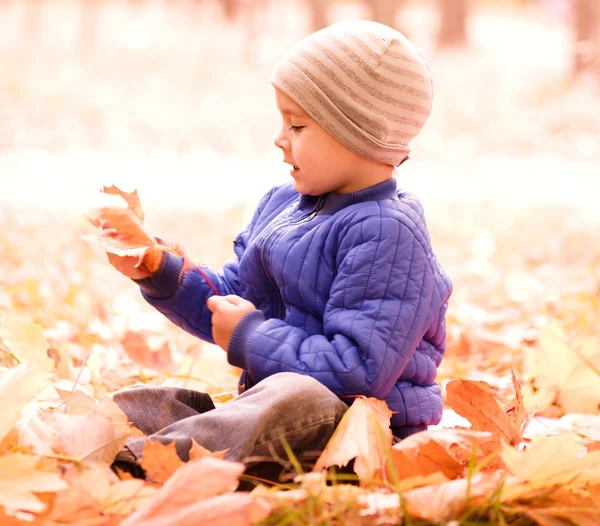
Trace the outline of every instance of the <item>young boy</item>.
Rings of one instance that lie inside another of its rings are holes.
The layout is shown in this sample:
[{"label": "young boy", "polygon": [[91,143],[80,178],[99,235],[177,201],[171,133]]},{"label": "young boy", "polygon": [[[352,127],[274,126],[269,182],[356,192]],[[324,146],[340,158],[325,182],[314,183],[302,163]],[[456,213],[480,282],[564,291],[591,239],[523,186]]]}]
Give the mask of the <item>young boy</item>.
[{"label": "young boy", "polygon": [[[274,142],[291,168],[292,182],[274,188],[262,199],[250,223],[234,242],[235,257],[218,272],[204,266],[190,267],[184,258],[157,250],[150,251],[141,268],[133,268],[133,259],[109,255],[112,265],[138,283],[146,300],[181,328],[224,349],[231,364],[242,369],[238,398],[215,409],[208,395],[184,389],[141,386],[120,391],[114,397],[133,422],[154,439],[168,443],[174,440],[180,456],[187,461],[192,438],[210,450],[228,449],[226,459],[241,460],[285,457],[282,436],[295,452],[322,450],[355,394],[384,399],[394,413],[391,422],[394,436],[401,439],[440,421],[442,410],[440,390],[434,379],[445,349],[445,316],[452,285],[433,255],[421,205],[415,198],[397,189],[393,169],[407,159],[410,140],[417,135],[431,111],[432,85],[428,68],[414,47],[397,31],[374,22],[352,21],[335,24],[304,39],[275,69],[272,82],[283,124]],[[145,439],[134,439],[120,455],[118,460],[136,462],[140,457]]]}]

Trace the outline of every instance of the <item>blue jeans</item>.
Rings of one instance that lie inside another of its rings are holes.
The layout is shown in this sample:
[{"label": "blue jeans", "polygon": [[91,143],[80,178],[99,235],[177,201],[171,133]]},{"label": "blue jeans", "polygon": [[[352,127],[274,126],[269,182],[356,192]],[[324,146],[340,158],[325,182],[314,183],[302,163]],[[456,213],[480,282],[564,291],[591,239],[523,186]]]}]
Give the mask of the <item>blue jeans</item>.
[{"label": "blue jeans", "polygon": [[[126,388],[115,393],[114,400],[126,414],[132,424],[147,434],[149,438],[167,444],[175,440],[177,453],[184,461],[188,461],[192,438],[210,451],[228,450],[224,458],[253,465],[265,462],[283,464],[288,458],[283,445],[284,439],[298,458],[309,463],[315,460],[326,445],[348,406],[318,381],[311,377],[293,373],[279,373],[263,380],[230,402],[215,408],[208,394],[176,387],[154,387],[141,385]],[[116,460],[139,464],[146,437],[129,441]]]}]

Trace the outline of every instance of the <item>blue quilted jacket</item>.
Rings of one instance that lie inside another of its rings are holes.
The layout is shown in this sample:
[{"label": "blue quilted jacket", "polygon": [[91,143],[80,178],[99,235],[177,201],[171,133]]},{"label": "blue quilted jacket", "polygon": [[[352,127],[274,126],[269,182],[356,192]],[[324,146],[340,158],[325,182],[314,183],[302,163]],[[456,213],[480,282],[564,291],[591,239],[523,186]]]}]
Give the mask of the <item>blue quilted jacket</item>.
[{"label": "blue quilted jacket", "polygon": [[242,390],[275,373],[290,372],[311,375],[340,397],[362,394],[385,400],[393,412],[392,429],[395,435],[402,438],[440,421],[443,408],[439,386],[433,382],[445,349],[445,316],[452,285],[433,254],[421,206],[416,198],[397,189],[395,178],[366,189],[345,195],[329,194],[316,197],[300,195],[289,184],[273,188],[261,201],[249,225],[234,241],[236,257],[217,272],[203,266],[186,272],[179,283],[183,259],[167,253],[158,272],[151,278],[139,281],[144,298],[177,325],[199,338],[211,342],[211,313],[204,304],[216,287],[221,295],[236,294],[254,303],[259,310],[247,314],[235,329],[228,348],[228,361],[244,370],[239,384]]}]

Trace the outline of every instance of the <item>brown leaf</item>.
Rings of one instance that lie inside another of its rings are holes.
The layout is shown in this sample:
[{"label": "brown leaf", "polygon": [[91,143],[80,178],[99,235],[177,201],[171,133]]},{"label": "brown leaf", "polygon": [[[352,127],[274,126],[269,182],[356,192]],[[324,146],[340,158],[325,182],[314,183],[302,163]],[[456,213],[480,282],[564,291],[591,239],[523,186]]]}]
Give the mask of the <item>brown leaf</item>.
[{"label": "brown leaf", "polygon": [[[522,438],[523,413],[521,407],[509,409],[508,413],[496,397],[487,383],[483,382],[467,380],[450,381],[447,387],[447,402],[456,412],[471,422],[473,431],[487,431],[502,438],[512,445],[518,445]],[[515,404],[522,404],[519,390]],[[516,416],[509,415],[514,411],[518,411]],[[519,389],[518,381],[514,388]]]},{"label": "brown leaf", "polygon": [[171,370],[174,366],[168,341],[159,349],[152,349],[149,345],[144,335],[141,332],[127,331],[121,340],[123,348],[129,357],[139,365],[159,371]]},{"label": "brown leaf", "polygon": [[314,467],[313,471],[319,471],[332,465],[345,466],[351,459],[355,458],[354,469],[362,483],[372,479],[375,473],[381,470],[385,464],[386,456],[386,449],[390,448],[392,440],[390,425],[390,420],[392,413],[385,402],[374,398],[358,397],[344,415],[332,437]]},{"label": "brown leaf", "polygon": [[155,498],[140,509],[123,522],[122,526],[139,525],[151,520],[160,520],[167,521],[172,515],[186,507],[192,506],[200,500],[214,496],[221,493],[232,491],[237,487],[239,477],[246,467],[242,464],[208,457],[187,462],[170,477],[158,492]]},{"label": "brown leaf", "polygon": [[425,431],[409,436],[393,447],[391,452],[394,466],[400,478],[404,478],[432,474],[438,472],[449,478],[461,477],[470,458],[475,453],[481,456],[480,442],[489,441],[492,437],[491,433],[451,429],[438,429]]},{"label": "brown leaf", "polygon": [[146,440],[142,453],[141,466],[146,472],[148,478],[154,482],[159,483],[164,483],[177,469],[184,464],[176,452],[175,441],[165,445],[159,441]]}]

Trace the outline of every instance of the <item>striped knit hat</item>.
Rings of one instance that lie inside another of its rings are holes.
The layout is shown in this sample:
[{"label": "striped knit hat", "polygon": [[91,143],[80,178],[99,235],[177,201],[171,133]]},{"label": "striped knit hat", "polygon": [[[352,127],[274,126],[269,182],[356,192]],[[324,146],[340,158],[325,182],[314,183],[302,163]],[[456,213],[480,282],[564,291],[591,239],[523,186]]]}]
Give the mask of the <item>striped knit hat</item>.
[{"label": "striped knit hat", "polygon": [[273,85],[292,99],[318,123],[346,147],[367,158],[390,165],[399,165],[410,152],[409,143],[419,132],[430,114],[433,95],[432,83],[428,67],[414,46],[398,31],[377,22],[355,20],[337,23],[313,34],[301,41],[275,68],[271,81]]}]

